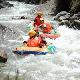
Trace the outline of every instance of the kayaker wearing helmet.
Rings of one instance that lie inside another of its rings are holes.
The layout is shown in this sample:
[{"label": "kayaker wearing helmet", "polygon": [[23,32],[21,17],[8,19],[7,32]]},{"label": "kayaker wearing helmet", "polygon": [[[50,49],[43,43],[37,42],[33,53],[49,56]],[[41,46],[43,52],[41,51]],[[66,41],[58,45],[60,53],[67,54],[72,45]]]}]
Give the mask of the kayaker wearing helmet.
[{"label": "kayaker wearing helmet", "polygon": [[28,39],[27,44],[28,47],[40,47],[40,48],[45,46],[41,44],[43,43],[44,45],[45,43],[44,44],[41,37],[37,37],[36,34],[37,33],[33,30],[31,30],[31,32],[30,30],[28,34],[30,38]]},{"label": "kayaker wearing helmet", "polygon": [[35,19],[34,20],[34,25],[35,27],[40,25],[41,24],[40,19],[41,18],[42,18],[43,13],[41,12],[37,12],[37,15]]},{"label": "kayaker wearing helmet", "polygon": [[48,22],[45,22],[43,18],[40,18],[40,20],[41,24],[39,28],[40,28],[43,33],[50,33],[52,29],[52,25]]}]

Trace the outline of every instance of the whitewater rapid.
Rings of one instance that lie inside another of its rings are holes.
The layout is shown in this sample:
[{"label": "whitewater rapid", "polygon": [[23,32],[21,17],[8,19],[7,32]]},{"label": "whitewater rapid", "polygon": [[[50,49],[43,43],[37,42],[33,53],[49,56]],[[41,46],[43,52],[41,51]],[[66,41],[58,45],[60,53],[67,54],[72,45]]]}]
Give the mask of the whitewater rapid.
[{"label": "whitewater rapid", "polygon": [[[6,48],[6,50],[8,53],[8,62],[5,64],[0,64],[0,79],[3,80],[36,80],[80,80],[80,44],[80,32],[79,30],[75,30],[67,27],[68,26],[62,25],[64,26],[58,26],[56,21],[56,23],[57,29],[61,36],[62,37],[55,39],[57,40],[48,39],[46,40],[53,43],[53,45],[55,45],[57,49],[55,53],[54,54],[40,55],[37,56],[31,55],[23,57],[18,57],[14,54],[12,53],[13,47],[14,49],[17,45],[21,45],[23,40],[24,39],[19,39],[12,33],[14,36],[14,38],[9,36],[6,37],[6,35],[10,33],[6,32],[4,39],[6,42],[7,40],[6,46],[4,42],[2,46],[2,47]],[[26,32],[27,26],[26,24],[29,24],[32,19],[34,18],[32,12],[35,10],[36,6],[37,5],[33,5],[27,4],[27,5],[23,3],[12,1],[10,3],[14,4],[14,7],[1,9],[0,12],[0,24],[3,24],[8,27],[17,32],[16,35],[20,33],[21,33],[20,36],[22,36],[28,32]],[[26,20],[20,19],[19,20],[20,16],[28,16],[28,19]],[[30,19],[30,21],[26,21]],[[14,18],[14,19],[11,18],[15,17]],[[5,13],[6,11],[6,15]],[[50,19],[51,21],[51,18]],[[18,41],[19,40],[21,41]]]}]

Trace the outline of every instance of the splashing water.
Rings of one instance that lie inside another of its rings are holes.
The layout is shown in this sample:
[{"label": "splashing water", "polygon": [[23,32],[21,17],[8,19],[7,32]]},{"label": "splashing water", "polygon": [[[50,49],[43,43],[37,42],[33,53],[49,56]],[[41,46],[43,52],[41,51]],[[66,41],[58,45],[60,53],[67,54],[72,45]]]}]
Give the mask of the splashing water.
[{"label": "splashing water", "polygon": [[[14,34],[14,37],[15,38],[12,38],[7,35],[8,39],[7,39],[5,34],[5,41],[8,42],[5,46],[1,46],[1,47],[5,47],[7,52],[8,52],[8,62],[5,64],[0,64],[0,79],[3,80],[36,80],[80,80],[80,47],[79,42],[80,44],[80,39],[79,34],[80,36],[80,31],[78,30],[70,29],[64,25],[63,26],[59,26],[57,29],[59,32],[61,36],[62,37],[55,39],[57,40],[47,39],[47,42],[52,42],[57,48],[56,54],[55,52],[54,54],[40,55],[37,56],[31,55],[23,57],[19,56],[17,57],[14,53],[13,55],[12,51],[17,45],[21,45],[23,40],[23,39],[18,38],[18,40]],[[29,15],[28,17],[32,16],[31,11],[36,7],[35,5],[31,5],[12,1],[9,3],[13,3],[14,5],[15,6],[11,8],[7,8],[1,9],[0,14],[0,23],[10,28],[14,31],[16,31],[16,33],[15,34],[20,33],[20,36],[24,38],[25,38],[26,30],[27,26],[30,22],[25,21],[27,20],[21,20],[17,19],[12,20],[12,17],[15,17],[25,15]],[[55,23],[56,25],[58,24],[56,23]],[[8,33],[9,32],[5,33],[8,34]],[[6,11],[6,16],[5,14]],[[19,40],[21,41],[18,41]]]}]

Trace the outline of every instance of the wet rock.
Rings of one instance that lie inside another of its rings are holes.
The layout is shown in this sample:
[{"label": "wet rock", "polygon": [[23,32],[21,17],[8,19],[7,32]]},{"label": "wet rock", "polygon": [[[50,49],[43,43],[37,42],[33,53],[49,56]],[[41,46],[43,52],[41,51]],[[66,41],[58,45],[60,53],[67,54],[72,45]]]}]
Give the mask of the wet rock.
[{"label": "wet rock", "polygon": [[78,28],[80,31],[80,20],[74,20],[74,24],[77,30]]},{"label": "wet rock", "polygon": [[74,15],[70,17],[68,23],[69,21],[69,27],[73,27],[75,29],[79,29],[80,31],[80,14],[78,13],[76,14],[74,14]]},{"label": "wet rock", "polygon": [[72,15],[74,16],[69,15],[71,14],[65,11],[63,11],[59,13],[53,18],[59,22],[59,25],[66,25],[70,28],[79,29],[80,31],[80,12],[77,12],[79,13]]},{"label": "wet rock", "polygon": [[69,25],[69,23],[70,13],[66,12],[67,11],[63,11],[59,13],[53,18],[58,21],[59,21],[59,25]]},{"label": "wet rock", "polygon": [[4,8],[2,4],[0,4],[0,9],[3,8]]},{"label": "wet rock", "polygon": [[75,13],[72,17],[71,15],[71,19],[75,20],[79,20],[80,18],[80,12],[76,14]]},{"label": "wet rock", "polygon": [[21,16],[20,20],[21,19],[26,19],[25,16]]},{"label": "wet rock", "polygon": [[13,4],[10,4],[10,3],[3,0],[4,1],[0,0],[0,9],[6,7],[13,7]]},{"label": "wet rock", "polygon": [[17,17],[13,16],[12,19],[15,20],[24,19],[28,19],[24,16],[15,16]]},{"label": "wet rock", "polygon": [[62,20],[70,17],[70,14],[69,13],[65,11],[61,11],[61,12],[57,14],[54,18],[56,20]]},{"label": "wet rock", "polygon": [[1,48],[0,49],[0,62],[4,63],[7,62],[7,54],[5,50]]},{"label": "wet rock", "polygon": [[63,11],[61,11],[61,12],[56,15],[59,16],[63,16],[67,14],[69,12]]},{"label": "wet rock", "polygon": [[13,4],[9,4],[9,3],[5,6],[12,7],[13,7]]}]

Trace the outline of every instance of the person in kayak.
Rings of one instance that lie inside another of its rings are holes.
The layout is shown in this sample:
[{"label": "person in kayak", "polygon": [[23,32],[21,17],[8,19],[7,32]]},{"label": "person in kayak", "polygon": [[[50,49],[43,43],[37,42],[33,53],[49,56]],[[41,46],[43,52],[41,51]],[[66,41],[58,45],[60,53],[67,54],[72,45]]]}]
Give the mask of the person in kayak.
[{"label": "person in kayak", "polygon": [[38,12],[36,13],[37,15],[34,20],[33,23],[32,23],[29,25],[30,29],[34,29],[34,30],[38,31],[38,28],[41,24],[40,18],[42,18],[43,14],[42,12]]},{"label": "person in kayak", "polygon": [[28,34],[30,38],[28,39],[27,44],[28,47],[40,47],[41,48],[45,46],[46,45],[46,41],[43,40],[40,36],[38,37],[35,35],[37,34],[36,31],[32,30],[31,31],[30,30]]},{"label": "person in kayak", "polygon": [[45,22],[43,18],[40,18],[41,24],[39,27],[42,32],[45,33],[50,34],[53,28],[51,24],[49,22]]},{"label": "person in kayak", "polygon": [[37,15],[34,20],[34,27],[37,27],[41,25],[40,17],[41,19],[43,14],[42,12],[37,12]]},{"label": "person in kayak", "polygon": [[33,23],[29,24],[28,26],[30,29],[31,31],[33,29],[34,30],[38,33],[36,34],[39,35],[38,29],[41,24],[40,18],[42,18],[43,13],[42,12],[38,12],[36,13],[37,15],[34,20]]}]

